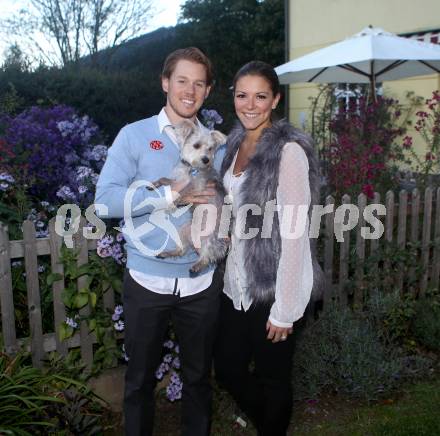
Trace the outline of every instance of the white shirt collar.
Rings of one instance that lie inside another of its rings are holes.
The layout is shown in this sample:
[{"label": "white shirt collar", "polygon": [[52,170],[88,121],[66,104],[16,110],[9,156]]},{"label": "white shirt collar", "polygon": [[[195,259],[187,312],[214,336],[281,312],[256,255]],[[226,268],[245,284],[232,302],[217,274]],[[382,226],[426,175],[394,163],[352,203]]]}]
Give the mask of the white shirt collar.
[{"label": "white shirt collar", "polygon": [[[165,110],[165,107],[163,107],[159,114],[157,119],[160,133],[162,134],[165,128],[169,126],[173,127],[173,125],[169,119],[169,118]],[[199,128],[203,130],[207,130],[207,129],[196,117],[196,123]]]}]

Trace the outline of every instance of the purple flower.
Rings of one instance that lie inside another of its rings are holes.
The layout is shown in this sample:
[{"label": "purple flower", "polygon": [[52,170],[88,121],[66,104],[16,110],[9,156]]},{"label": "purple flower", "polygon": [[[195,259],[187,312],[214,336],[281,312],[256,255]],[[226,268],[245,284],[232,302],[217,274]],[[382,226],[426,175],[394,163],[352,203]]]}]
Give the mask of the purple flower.
[{"label": "purple flower", "polygon": [[98,241],[98,245],[102,247],[102,248],[106,248],[110,246],[114,241],[114,239],[111,235],[107,235],[105,236],[99,240]]},{"label": "purple flower", "polygon": [[36,237],[39,238],[45,238],[49,236],[49,232],[46,228],[45,230],[37,230],[36,233]]},{"label": "purple flower", "polygon": [[91,153],[91,156],[93,160],[98,161],[103,161],[105,160],[107,156],[108,150],[107,146],[103,145],[96,145],[93,149]]},{"label": "purple flower", "polygon": [[2,172],[1,174],[0,172],[0,181],[6,182],[11,184],[15,182],[15,180],[12,175],[11,175],[6,172]]},{"label": "purple flower", "polygon": [[161,370],[161,371],[165,372],[165,373],[169,371],[170,367],[166,362],[162,362],[159,367]]},{"label": "purple flower", "polygon": [[93,172],[93,170],[89,167],[84,166],[80,166],[76,168],[77,181],[78,181],[90,176]]},{"label": "purple flower", "polygon": [[166,390],[166,394],[168,399],[173,402],[173,401],[181,399],[182,395],[182,390],[183,384],[180,379],[179,375],[174,371],[173,371],[170,378],[170,383],[167,387]]},{"label": "purple flower", "polygon": [[172,367],[174,367],[176,369],[180,369],[181,363],[180,365],[180,360],[178,356],[177,356],[173,359],[172,363]]},{"label": "purple flower", "polygon": [[114,310],[114,313],[112,315],[112,320],[114,321],[118,321],[123,312],[123,308],[122,305],[117,305]]},{"label": "purple flower", "polygon": [[77,197],[75,195],[69,186],[64,186],[58,190],[56,194],[59,197],[64,200],[73,200]]},{"label": "purple flower", "polygon": [[[35,181],[29,189],[29,193],[39,199],[54,203],[58,203],[57,186],[68,186],[72,192],[76,192],[74,165],[82,162],[81,157],[86,150],[93,150],[94,145],[90,142],[96,142],[99,138],[99,132],[97,126],[86,116],[81,117],[70,107],[59,105],[51,108],[33,107],[12,118],[8,118],[4,130],[4,140],[12,146],[15,154],[13,165],[25,165],[28,177]],[[93,173],[100,170],[102,162],[98,165],[94,159],[85,160],[84,166],[92,168]],[[89,204],[91,198],[83,198],[84,203]],[[102,159],[103,151],[97,148]],[[97,173],[93,177],[97,179]]]},{"label": "purple flower", "polygon": [[217,111],[213,110],[206,109],[202,109],[201,114],[203,118],[204,123],[209,130],[213,130],[216,124],[222,124],[223,122],[223,118],[219,115]]},{"label": "purple flower", "polygon": [[118,331],[123,331],[124,329],[124,322],[121,320],[120,320],[114,323],[114,329]]},{"label": "purple flower", "polygon": [[68,317],[66,317],[66,321],[65,321],[67,325],[75,329],[76,327],[77,329],[78,325],[76,321],[72,318]]},{"label": "purple flower", "polygon": [[170,379],[171,383],[175,384],[179,384],[182,383],[180,377],[178,373],[174,371],[172,371]]},{"label": "purple flower", "polygon": [[121,315],[123,312],[123,306],[121,305],[116,305],[114,310],[115,314]]},{"label": "purple flower", "polygon": [[164,342],[163,346],[166,348],[171,349],[174,347],[174,342],[171,340],[166,340],[168,341]]},{"label": "purple flower", "polygon": [[83,194],[87,192],[88,190],[88,188],[86,186],[82,185],[81,184],[78,188],[78,192],[81,194]]},{"label": "purple flower", "polygon": [[171,354],[167,354],[163,357],[163,361],[169,364],[172,362],[173,358]]}]

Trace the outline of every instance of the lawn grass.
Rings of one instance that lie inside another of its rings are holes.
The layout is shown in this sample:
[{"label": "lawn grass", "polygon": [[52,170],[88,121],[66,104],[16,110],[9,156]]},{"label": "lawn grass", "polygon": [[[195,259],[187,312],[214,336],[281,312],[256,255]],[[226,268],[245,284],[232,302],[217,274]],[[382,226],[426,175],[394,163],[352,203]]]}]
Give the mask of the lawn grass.
[{"label": "lawn grass", "polygon": [[319,435],[382,436],[431,436],[440,435],[440,379],[432,382],[421,382],[407,387],[397,398],[383,401],[370,406],[354,407],[348,415],[341,416],[336,414],[333,420],[331,415],[317,423],[309,422],[305,427],[299,422],[289,434],[315,436]]}]

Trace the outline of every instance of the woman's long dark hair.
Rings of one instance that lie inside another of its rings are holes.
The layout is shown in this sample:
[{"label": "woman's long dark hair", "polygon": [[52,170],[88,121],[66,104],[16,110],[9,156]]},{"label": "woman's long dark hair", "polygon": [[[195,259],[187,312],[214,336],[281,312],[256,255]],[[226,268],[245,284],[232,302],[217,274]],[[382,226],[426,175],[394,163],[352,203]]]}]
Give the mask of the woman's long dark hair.
[{"label": "woman's long dark hair", "polygon": [[263,77],[269,84],[274,96],[280,93],[280,85],[278,77],[274,69],[271,65],[267,63],[262,61],[255,60],[249,62],[240,68],[237,72],[234,77],[232,87],[234,93],[236,84],[239,79],[245,76],[250,75]]}]

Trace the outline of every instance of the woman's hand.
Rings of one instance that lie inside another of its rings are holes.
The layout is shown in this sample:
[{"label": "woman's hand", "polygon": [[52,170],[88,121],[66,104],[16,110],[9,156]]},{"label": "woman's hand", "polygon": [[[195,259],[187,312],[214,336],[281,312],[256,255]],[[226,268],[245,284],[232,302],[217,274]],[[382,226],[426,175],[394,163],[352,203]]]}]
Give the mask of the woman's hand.
[{"label": "woman's hand", "polygon": [[281,341],[286,341],[288,334],[289,336],[292,332],[292,327],[288,328],[280,327],[278,327],[274,325],[268,320],[266,325],[266,329],[268,332],[267,339],[272,341],[274,343]]}]

